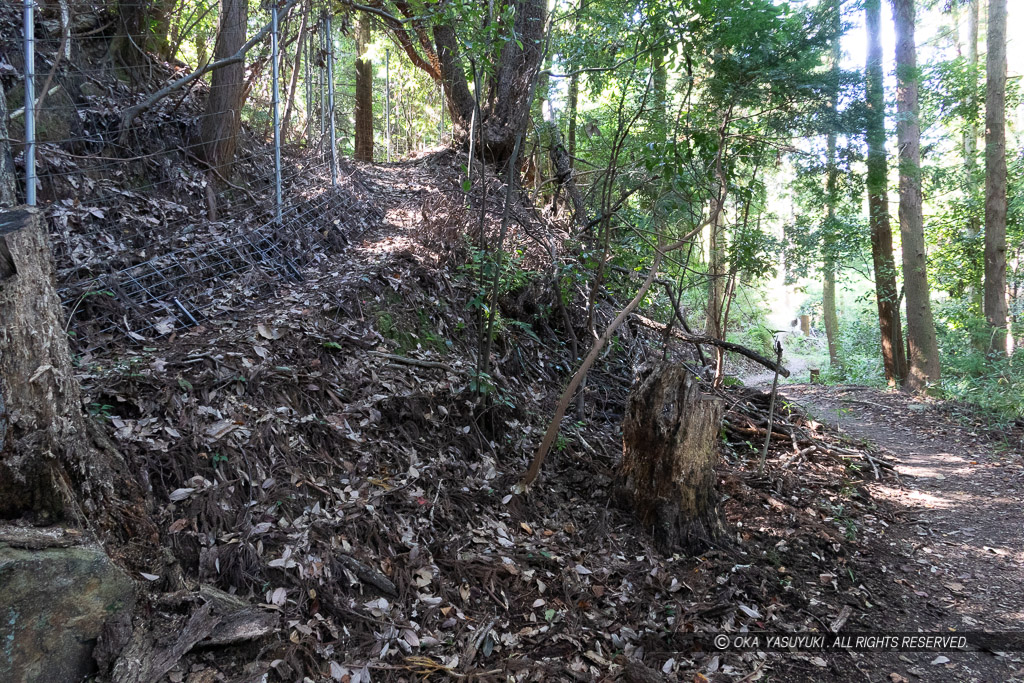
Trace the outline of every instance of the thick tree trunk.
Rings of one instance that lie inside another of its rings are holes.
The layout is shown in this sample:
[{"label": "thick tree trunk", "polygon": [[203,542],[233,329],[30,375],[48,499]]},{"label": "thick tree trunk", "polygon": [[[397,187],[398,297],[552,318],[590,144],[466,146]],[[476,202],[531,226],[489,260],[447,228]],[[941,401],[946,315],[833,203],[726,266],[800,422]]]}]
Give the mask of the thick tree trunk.
[{"label": "thick tree trunk", "polygon": [[1007,346],[1008,332],[1007,327],[1008,309],[1006,297],[1006,253],[1007,185],[1005,101],[1007,63],[1006,50],[1006,0],[989,0],[987,43],[988,47],[986,70],[986,141],[985,162],[986,170],[985,191],[984,312],[991,334],[989,348],[992,353],[1009,354]]},{"label": "thick tree trunk", "polygon": [[366,53],[371,39],[369,17],[362,14],[357,20],[356,33],[356,42],[357,58],[355,62],[356,99],[355,106],[355,159],[363,161],[373,161],[373,114],[372,110],[373,92],[373,72],[372,63]]},{"label": "thick tree trunk", "polygon": [[[228,178],[233,160],[241,121],[241,112],[245,97],[245,60],[212,71],[210,92],[201,131],[205,161],[223,176]],[[215,60],[232,56],[246,43],[248,0],[221,0],[220,30],[218,34],[214,55]]]},{"label": "thick tree trunk", "polygon": [[[526,128],[530,106],[531,81],[538,72],[544,50],[543,45],[546,27],[546,0],[515,0],[514,30],[516,39],[505,42],[497,61],[495,72],[481,90],[489,95],[481,104],[482,130],[478,146],[481,157],[500,164],[505,162],[511,155],[516,139]],[[436,25],[433,30],[437,60],[454,127],[455,138],[461,143],[468,139],[475,104],[460,55],[455,31],[450,25]]]},{"label": "thick tree trunk", "polygon": [[885,115],[882,63],[881,30],[881,0],[866,0],[865,8],[868,43],[866,74],[867,113],[866,118],[866,139],[868,147],[867,170],[867,185],[872,252],[883,361],[887,380],[892,384],[901,385],[908,374],[899,312],[895,262],[893,256],[892,233],[888,208]]},{"label": "thick tree trunk", "polygon": [[138,485],[113,447],[99,450],[94,446],[74,375],[63,324],[63,312],[53,282],[53,269],[46,230],[39,214],[30,208],[0,213],[0,352],[0,518],[24,517],[41,524],[66,519],[81,522],[88,520],[123,538],[141,534],[146,542],[156,533],[148,517]]},{"label": "thick tree trunk", "polygon": [[695,554],[703,551],[724,532],[715,485],[716,481],[715,466],[718,460],[718,436],[721,428],[722,406],[718,400],[701,392],[698,380],[682,366],[663,361],[643,371],[630,394],[623,426],[623,457],[621,468],[625,492],[631,506],[644,526],[652,530],[654,543],[665,553],[680,552]]},{"label": "thick tree trunk", "polygon": [[909,371],[904,385],[909,389],[917,392],[940,380],[940,360],[930,300],[930,288],[928,282],[923,224],[922,194],[920,168],[920,132],[915,37],[915,13],[914,0],[893,0],[896,35],[897,98],[898,121],[897,126],[900,166],[900,196],[899,215],[901,230],[909,357]]}]

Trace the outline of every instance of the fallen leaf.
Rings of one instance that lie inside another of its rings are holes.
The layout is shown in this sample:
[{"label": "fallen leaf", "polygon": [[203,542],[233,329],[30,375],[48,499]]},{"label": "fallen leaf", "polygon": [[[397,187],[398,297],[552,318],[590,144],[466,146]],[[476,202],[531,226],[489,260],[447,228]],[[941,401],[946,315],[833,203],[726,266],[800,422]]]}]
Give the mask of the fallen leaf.
[{"label": "fallen leaf", "polygon": [[175,502],[183,500],[189,497],[195,490],[194,488],[178,488],[170,493],[169,497],[172,502]]},{"label": "fallen leaf", "polygon": [[261,336],[269,340],[277,340],[284,336],[284,331],[261,323],[257,325],[257,330],[260,335]]}]

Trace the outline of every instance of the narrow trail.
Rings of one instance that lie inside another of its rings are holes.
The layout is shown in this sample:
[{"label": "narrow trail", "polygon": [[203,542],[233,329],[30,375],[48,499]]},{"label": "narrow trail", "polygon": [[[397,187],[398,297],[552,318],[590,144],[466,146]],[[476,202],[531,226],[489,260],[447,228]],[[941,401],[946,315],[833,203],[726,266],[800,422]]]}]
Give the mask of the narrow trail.
[{"label": "narrow trail", "polygon": [[[893,614],[877,613],[851,626],[856,630],[1024,632],[1024,468],[1020,435],[985,433],[984,429],[904,394],[861,387],[830,387],[811,385],[790,385],[780,388],[785,398],[805,405],[821,422],[836,426],[854,438],[866,441],[897,457],[899,480],[871,484],[872,496],[891,511],[897,521],[877,543],[876,555],[884,577],[876,590],[889,594]],[[1024,681],[1024,653],[889,653],[854,656],[857,667],[870,681]]]}]

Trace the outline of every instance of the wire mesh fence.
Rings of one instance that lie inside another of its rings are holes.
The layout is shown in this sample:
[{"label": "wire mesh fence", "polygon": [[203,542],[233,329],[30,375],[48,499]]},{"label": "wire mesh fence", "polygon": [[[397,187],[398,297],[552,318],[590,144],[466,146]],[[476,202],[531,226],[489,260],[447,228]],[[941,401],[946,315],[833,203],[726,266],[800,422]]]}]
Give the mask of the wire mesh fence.
[{"label": "wire mesh fence", "polygon": [[[245,57],[245,95],[240,129],[220,138],[204,135],[209,117],[222,115],[206,107],[217,85],[202,77],[168,93],[126,126],[125,109],[178,82],[217,56],[214,35],[195,30],[189,42],[179,32],[217,10],[215,1],[179,0],[175,5],[182,13],[168,31],[168,44],[155,51],[146,48],[152,32],[132,33],[118,17],[127,4],[86,0],[17,0],[0,8],[0,78],[6,77],[8,101],[23,102],[11,110],[8,138],[26,203],[40,206],[53,236],[59,291],[68,313],[67,331],[78,344],[91,347],[115,340],[150,340],[197,324],[231,307],[238,297],[257,297],[280,281],[302,278],[303,269],[381,219],[354,169],[340,159],[339,122],[347,120],[336,92],[343,34],[317,2],[281,3],[289,11],[252,10],[247,17],[249,27],[270,27]],[[237,146],[229,172],[204,162],[204,151],[230,136]],[[134,45],[139,59],[129,67],[112,56],[114,44]]]}]

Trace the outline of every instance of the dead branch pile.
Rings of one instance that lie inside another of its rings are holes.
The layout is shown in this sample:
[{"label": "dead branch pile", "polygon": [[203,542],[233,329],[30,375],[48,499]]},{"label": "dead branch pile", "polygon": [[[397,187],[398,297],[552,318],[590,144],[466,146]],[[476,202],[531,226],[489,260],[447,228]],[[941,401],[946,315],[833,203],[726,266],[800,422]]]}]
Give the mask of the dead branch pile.
[{"label": "dead branch pile", "polygon": [[[893,463],[883,456],[864,445],[852,444],[834,432],[825,429],[823,424],[809,416],[800,405],[784,401],[776,404],[769,453],[781,468],[797,468],[803,463],[811,463],[822,459],[841,464],[847,469],[870,471],[877,480],[895,471]],[[760,445],[766,439],[769,419],[770,394],[756,389],[734,389],[725,393],[728,401],[723,423],[728,445],[734,449],[747,449],[751,444]]]}]

